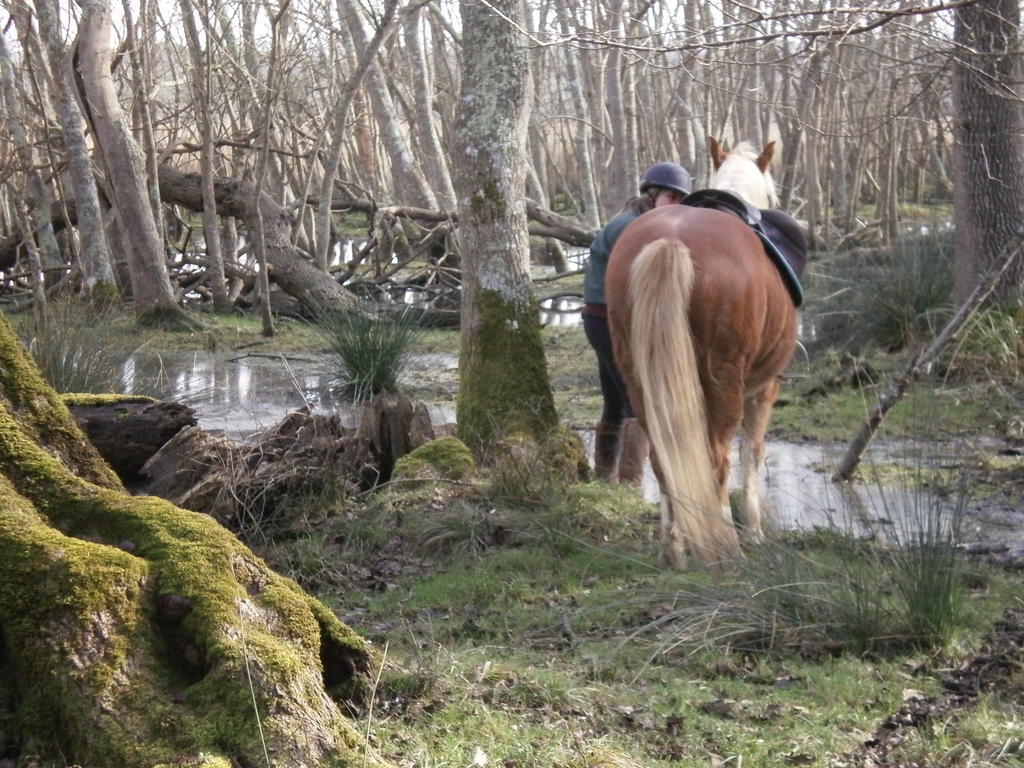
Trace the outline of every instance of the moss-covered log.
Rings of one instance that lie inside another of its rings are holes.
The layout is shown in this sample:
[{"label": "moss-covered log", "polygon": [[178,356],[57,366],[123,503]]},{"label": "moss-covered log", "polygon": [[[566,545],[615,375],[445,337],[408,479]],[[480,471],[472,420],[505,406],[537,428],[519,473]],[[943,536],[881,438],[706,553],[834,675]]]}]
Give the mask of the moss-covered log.
[{"label": "moss-covered log", "polygon": [[369,647],[320,603],[274,572],[214,520],[151,497],[131,497],[85,439],[62,403],[43,381],[0,315],[0,654],[0,758],[38,756],[44,764],[79,764],[97,767],[152,766],[187,760],[196,765],[340,766],[364,760],[365,745],[340,708],[358,704],[367,696],[374,655]]}]

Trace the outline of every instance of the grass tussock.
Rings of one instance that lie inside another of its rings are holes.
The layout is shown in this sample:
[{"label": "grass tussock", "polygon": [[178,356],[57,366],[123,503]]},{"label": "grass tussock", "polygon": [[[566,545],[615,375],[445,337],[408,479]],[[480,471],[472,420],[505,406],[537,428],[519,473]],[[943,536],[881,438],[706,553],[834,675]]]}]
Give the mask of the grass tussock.
[{"label": "grass tussock", "polygon": [[1018,386],[1024,379],[1024,310],[1011,311],[1006,309],[989,307],[983,309],[974,315],[942,360],[942,365],[946,379],[971,379],[995,382],[1008,386]]},{"label": "grass tussock", "polygon": [[[905,472],[901,489],[879,485],[875,490],[879,499],[875,516],[888,522],[883,530],[875,530],[869,538],[843,527],[819,528],[812,535],[790,534],[768,541],[749,552],[737,575],[727,582],[709,584],[685,582],[671,598],[673,607],[636,631],[637,636],[649,633],[658,638],[659,652],[693,653],[724,646],[749,650],[813,654],[845,652],[890,654],[906,649],[939,649],[949,644],[964,625],[968,577],[960,552],[960,530],[967,499],[966,489],[933,488],[935,473],[921,463]],[[862,517],[864,510],[848,510],[847,521]],[[666,595],[655,596],[664,603]]]},{"label": "grass tussock", "polygon": [[32,317],[18,326],[19,335],[47,382],[59,393],[123,393],[125,367],[138,348],[126,343],[125,316],[112,309],[96,309],[84,304],[70,300],[59,300],[48,303],[45,318]]},{"label": "grass tussock", "polygon": [[370,311],[336,310],[324,312],[317,319],[315,326],[326,348],[328,357],[334,365],[336,382],[357,402],[370,399],[379,393],[399,391],[401,376],[414,356],[421,333],[420,313],[411,308],[396,315]]},{"label": "grass tussock", "polygon": [[952,299],[953,275],[953,238],[935,224],[923,235],[902,239],[889,248],[853,251],[836,255],[818,264],[810,281],[812,295],[806,311],[816,315],[814,345],[858,349],[870,345],[891,350],[901,349],[930,338],[949,316]]}]

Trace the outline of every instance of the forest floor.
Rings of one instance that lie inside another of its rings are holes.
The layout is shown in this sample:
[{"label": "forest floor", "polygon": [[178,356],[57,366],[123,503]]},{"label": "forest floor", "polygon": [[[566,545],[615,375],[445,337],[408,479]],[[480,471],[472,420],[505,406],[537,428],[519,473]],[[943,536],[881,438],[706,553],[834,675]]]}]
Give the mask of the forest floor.
[{"label": "forest floor", "polygon": [[[374,749],[397,767],[626,768],[633,766],[980,766],[1024,766],[1024,579],[1024,385],[982,377],[970,380],[936,377],[918,383],[889,415],[879,442],[915,451],[910,461],[874,462],[855,482],[873,489],[884,510],[933,498],[965,502],[915,508],[922,530],[958,522],[956,560],[917,570],[898,553],[837,528],[780,533],[749,553],[746,564],[714,580],[701,571],[669,572],[657,567],[658,508],[635,491],[598,482],[564,485],[528,457],[500,462],[467,481],[399,482],[357,496],[325,491],[288,501],[247,541],[277,569],[296,580],[381,650],[386,664],[370,711],[358,714]],[[845,447],[877,391],[903,364],[901,356],[877,354],[864,361],[814,351],[793,361],[772,421],[769,438],[782,444]],[[560,421],[581,434],[592,427],[601,407],[592,352],[578,326],[548,326],[543,337]],[[319,356],[321,344],[302,322],[281,321],[278,336],[265,340],[252,319],[218,318],[199,334],[154,334],[146,348],[203,350],[231,358],[244,354]],[[435,362],[457,359],[458,333],[433,329],[424,335],[403,386],[414,400],[452,405],[458,390],[457,368]],[[952,623],[939,641],[927,641],[907,615],[914,601],[950,615]],[[947,602],[929,600],[951,573],[959,587]]]},{"label": "forest floor", "polygon": [[[867,544],[869,570],[851,566],[862,550],[835,530],[783,535],[750,557],[751,567],[716,581],[699,572],[669,573],[656,567],[657,509],[632,490],[591,483],[565,487],[540,481],[539,467],[512,463],[467,482],[400,483],[354,498],[325,494],[295,501],[254,545],[271,563],[317,595],[384,652],[386,668],[365,726],[375,749],[398,766],[551,767],[642,766],[1024,766],[1024,607],[1020,600],[1024,514],[1021,391],[998,383],[930,380],[918,385],[891,414],[881,441],[956,447],[956,457],[879,467],[859,481],[885,489],[910,481],[950,498],[960,491],[959,477],[969,479],[957,568],[964,592],[956,607],[956,628],[939,644],[918,643],[904,626],[886,637],[844,635],[859,622],[898,622],[901,582],[896,574],[869,583],[871,567],[888,568],[892,560]],[[841,445],[852,437],[875,388],[900,366],[898,358],[872,358],[873,382],[856,382],[845,361],[827,357],[793,364],[770,433],[780,441]],[[562,423],[581,431],[591,426],[600,404],[590,350],[578,327],[550,327],[544,333],[552,383]],[[453,401],[458,373],[415,364],[406,386],[414,399]],[[788,615],[789,600],[757,602],[765,594],[802,593],[809,563],[818,569],[814,581],[835,581],[841,595],[816,594],[809,613]],[[421,345],[427,356],[456,354],[457,334],[431,330]],[[249,331],[212,332],[206,346],[225,350],[244,343]],[[267,344],[290,350],[310,342],[299,329]],[[837,621],[828,610],[841,603],[860,613]]]}]

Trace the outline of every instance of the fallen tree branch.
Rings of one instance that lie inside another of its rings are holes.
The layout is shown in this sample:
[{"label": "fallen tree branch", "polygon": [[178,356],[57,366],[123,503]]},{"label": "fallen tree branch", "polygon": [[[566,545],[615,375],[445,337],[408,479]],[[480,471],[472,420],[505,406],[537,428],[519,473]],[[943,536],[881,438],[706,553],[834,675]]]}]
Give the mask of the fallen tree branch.
[{"label": "fallen tree branch", "polygon": [[[581,227],[569,219],[539,206],[532,199],[525,199],[527,215],[531,222],[530,233],[535,236],[555,238],[570,245],[581,247],[589,247],[593,239],[594,232]],[[332,211],[355,211],[367,214],[381,214],[423,222],[435,223],[445,221],[457,223],[459,217],[454,213],[407,206],[381,206],[372,200],[360,199],[337,200],[332,203]],[[311,205],[317,205],[317,197],[307,197],[306,202]]]},{"label": "fallen tree branch", "polygon": [[939,334],[924,351],[911,358],[903,372],[892,381],[869,413],[833,475],[833,480],[842,481],[850,480],[858,465],[862,455],[887,413],[902,397],[910,383],[929,370],[932,364],[944,348],[958,333],[989,296],[1005,272],[1024,250],[1024,228],[1023,226],[1005,246],[994,269],[980,277],[976,287]]}]

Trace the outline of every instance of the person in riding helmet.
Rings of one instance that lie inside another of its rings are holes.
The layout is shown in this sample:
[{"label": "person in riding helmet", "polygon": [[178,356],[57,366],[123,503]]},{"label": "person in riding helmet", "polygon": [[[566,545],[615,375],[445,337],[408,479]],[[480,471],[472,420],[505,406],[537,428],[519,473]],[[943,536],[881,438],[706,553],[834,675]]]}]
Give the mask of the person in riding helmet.
[{"label": "person in riding helmet", "polygon": [[613,357],[604,290],[604,280],[609,256],[619,235],[632,220],[653,208],[681,202],[692,190],[692,177],[686,169],[676,163],[660,162],[653,165],[642,175],[639,186],[640,196],[629,199],[621,209],[595,236],[585,268],[583,322],[585,333],[598,358],[600,384],[603,400],[602,417],[595,430],[595,472],[599,478],[635,485],[640,484],[647,453],[647,442],[635,418],[627,396],[625,385]]}]

